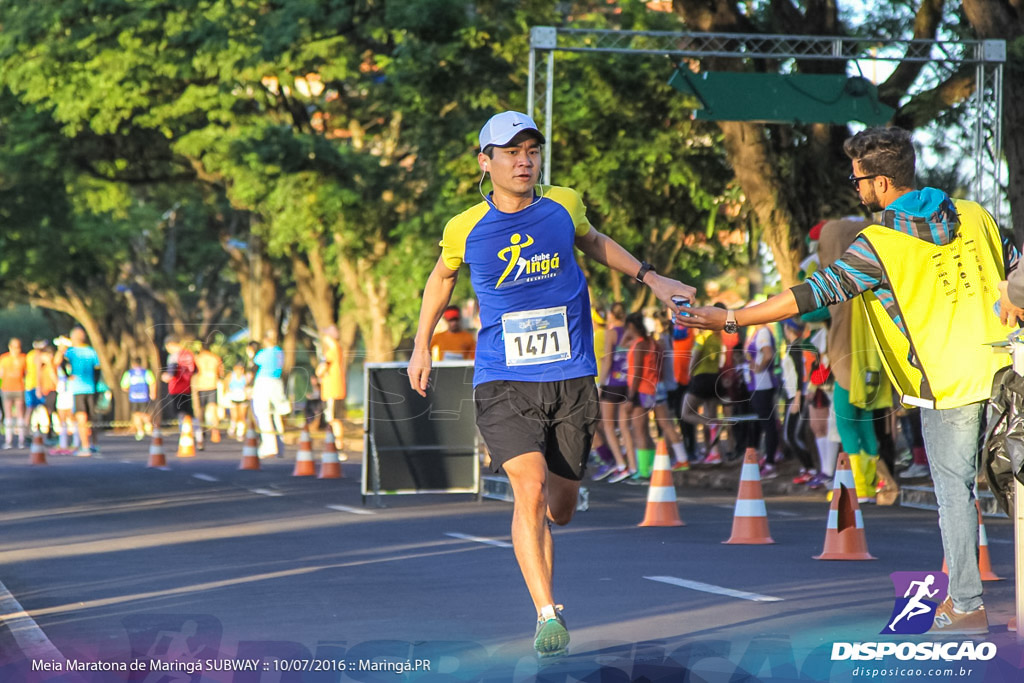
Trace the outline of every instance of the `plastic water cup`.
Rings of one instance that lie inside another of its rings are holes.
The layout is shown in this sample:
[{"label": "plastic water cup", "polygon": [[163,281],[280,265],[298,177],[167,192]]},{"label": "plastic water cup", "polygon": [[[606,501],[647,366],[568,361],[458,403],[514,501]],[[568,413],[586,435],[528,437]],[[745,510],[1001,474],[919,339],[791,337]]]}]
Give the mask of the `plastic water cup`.
[{"label": "plastic water cup", "polygon": [[[677,307],[681,309],[690,307],[690,301],[684,297],[680,296],[673,296],[671,300]],[[690,317],[690,314],[682,310],[677,315],[673,317],[673,323],[679,323],[679,317]]]}]

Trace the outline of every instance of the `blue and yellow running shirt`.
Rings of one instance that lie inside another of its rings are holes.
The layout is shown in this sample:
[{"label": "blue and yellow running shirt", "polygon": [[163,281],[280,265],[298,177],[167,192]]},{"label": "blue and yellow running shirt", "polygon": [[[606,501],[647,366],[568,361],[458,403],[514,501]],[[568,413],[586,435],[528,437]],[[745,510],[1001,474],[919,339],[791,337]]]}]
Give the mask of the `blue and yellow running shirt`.
[{"label": "blue and yellow running shirt", "polygon": [[440,244],[444,265],[456,271],[464,261],[470,268],[471,281],[479,301],[481,322],[475,361],[474,386],[494,380],[553,381],[597,375],[589,295],[585,278],[575,258],[575,239],[591,230],[583,203],[575,190],[552,186],[538,187],[538,199],[528,207],[515,213],[502,213],[486,200],[448,221]]}]

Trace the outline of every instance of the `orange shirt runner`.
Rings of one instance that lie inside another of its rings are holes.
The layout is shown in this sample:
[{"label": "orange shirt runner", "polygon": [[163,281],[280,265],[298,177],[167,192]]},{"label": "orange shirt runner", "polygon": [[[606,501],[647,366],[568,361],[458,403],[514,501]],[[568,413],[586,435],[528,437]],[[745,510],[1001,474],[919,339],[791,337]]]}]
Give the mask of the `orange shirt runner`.
[{"label": "orange shirt runner", "polygon": [[656,344],[650,339],[638,339],[633,343],[628,352],[627,358],[628,376],[628,385],[631,392],[639,377],[639,387],[637,393],[655,396],[660,374],[660,355],[657,350]]},{"label": "orange shirt runner", "polygon": [[433,360],[471,360],[475,358],[476,339],[474,333],[462,330],[455,332],[446,330],[433,335],[430,344],[431,352]]},{"label": "orange shirt runner", "polygon": [[690,368],[696,336],[695,331],[687,329],[684,333],[685,337],[679,339],[674,336],[672,341],[673,349],[674,376],[678,384],[682,386],[688,386],[690,381]]},{"label": "orange shirt runner", "polygon": [[5,352],[0,357],[0,389],[4,392],[25,392],[25,378],[27,367],[27,363],[25,354],[19,354],[15,355],[10,352]]}]

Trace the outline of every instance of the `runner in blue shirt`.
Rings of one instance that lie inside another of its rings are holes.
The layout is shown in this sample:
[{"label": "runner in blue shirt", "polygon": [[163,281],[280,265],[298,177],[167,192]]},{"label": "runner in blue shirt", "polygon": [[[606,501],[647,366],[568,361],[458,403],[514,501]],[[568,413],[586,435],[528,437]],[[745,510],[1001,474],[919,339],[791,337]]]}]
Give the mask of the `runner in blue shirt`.
[{"label": "runner in blue shirt", "polygon": [[693,300],[694,288],[662,276],[590,225],[580,196],[570,188],[539,185],[541,147],[545,140],[533,120],[524,114],[508,110],[491,118],[480,132],[478,162],[483,175],[490,175],[493,191],[482,202],[450,220],[444,230],[441,255],[426,284],[409,372],[411,387],[425,397],[431,368],[430,338],[451,296],[461,263],[467,263],[481,313],[474,378],[477,424],[489,451],[493,471],[505,470],[514,493],[512,536],[516,557],[539,616],[534,647],[541,658],[560,655],[567,651],[569,636],[552,592],[552,540],[547,520],[563,526],[571,520],[598,416],[592,324],[586,278],[576,261],[575,247],[598,262],[633,277],[650,287],[658,299],[674,310],[673,295]]},{"label": "runner in blue shirt", "polygon": [[283,441],[281,437],[284,431],[283,417],[291,412],[282,378],[284,365],[284,353],[276,341],[276,331],[269,330],[264,334],[263,347],[253,355],[253,363],[256,367],[252,393],[252,405],[253,413],[260,435],[258,454],[260,458],[283,457]]},{"label": "runner in blue shirt", "polygon": [[98,451],[94,445],[94,435],[91,431],[89,422],[96,414],[95,398],[100,365],[98,354],[88,343],[87,336],[83,328],[75,326],[70,334],[70,339],[62,337],[54,362],[56,367],[66,360],[70,366],[68,381],[69,392],[73,395],[75,419],[77,423],[81,446],[75,455],[82,457],[87,457]]},{"label": "runner in blue shirt", "polygon": [[134,357],[130,368],[123,373],[120,384],[122,390],[127,391],[132,415],[132,421],[136,431],[135,437],[137,441],[142,440],[146,434],[152,434],[152,422],[151,418],[152,402],[156,398],[155,394],[156,386],[154,373],[144,367],[141,357]]}]

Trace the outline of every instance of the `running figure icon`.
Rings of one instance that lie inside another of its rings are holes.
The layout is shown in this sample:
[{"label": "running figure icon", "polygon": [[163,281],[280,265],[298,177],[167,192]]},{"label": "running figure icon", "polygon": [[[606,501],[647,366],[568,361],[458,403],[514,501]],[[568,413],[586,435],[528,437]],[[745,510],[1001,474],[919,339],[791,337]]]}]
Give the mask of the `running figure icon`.
[{"label": "running figure icon", "polygon": [[[890,630],[895,631],[895,624],[904,619],[908,620],[932,611],[934,606],[923,603],[924,598],[934,598],[939,592],[939,588],[928,590],[934,584],[935,578],[933,574],[928,574],[923,581],[912,581],[908,587],[903,597],[910,598],[902,611],[889,625]],[[916,590],[915,596],[910,597],[911,592]]]}]

